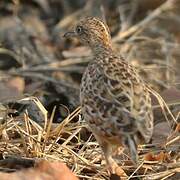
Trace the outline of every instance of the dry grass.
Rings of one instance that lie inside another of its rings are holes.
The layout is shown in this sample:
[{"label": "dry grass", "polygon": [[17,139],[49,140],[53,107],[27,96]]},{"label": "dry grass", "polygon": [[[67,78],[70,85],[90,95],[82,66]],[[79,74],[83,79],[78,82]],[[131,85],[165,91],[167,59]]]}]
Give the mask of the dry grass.
[{"label": "dry grass", "polygon": [[[0,132],[3,140],[0,145],[0,149],[4,157],[8,156],[15,156],[33,158],[41,158],[53,161],[62,161],[66,163],[78,177],[86,179],[108,179],[109,176],[102,155],[102,153],[97,143],[91,135],[87,136],[87,141],[85,138],[87,132],[85,132],[86,125],[84,121],[82,121],[79,107],[59,124],[52,123],[54,112],[54,110],[48,122],[47,121],[47,112],[43,106],[37,98],[33,97],[20,100],[23,101],[34,101],[36,105],[44,116],[45,124],[40,125],[30,119],[26,112],[23,117],[13,118],[8,118],[6,123],[1,125]],[[177,154],[179,150],[178,143],[179,142],[178,129],[174,130],[172,128],[172,132],[166,142],[162,144],[148,144],[148,145],[139,147],[140,154],[140,163],[138,167],[134,168],[129,161],[127,156],[122,155],[120,163],[129,176],[129,179],[135,177],[140,177],[144,179],[165,179],[169,178],[180,171],[179,155]],[[156,92],[156,95],[167,120],[170,121],[166,112],[170,114],[176,124],[178,117],[174,117],[168,107]],[[167,152],[162,159],[155,159],[151,161],[143,160],[144,155],[149,152],[153,152],[158,155],[161,152]],[[163,109],[169,110],[167,112]],[[137,171],[138,175],[135,174]]]}]

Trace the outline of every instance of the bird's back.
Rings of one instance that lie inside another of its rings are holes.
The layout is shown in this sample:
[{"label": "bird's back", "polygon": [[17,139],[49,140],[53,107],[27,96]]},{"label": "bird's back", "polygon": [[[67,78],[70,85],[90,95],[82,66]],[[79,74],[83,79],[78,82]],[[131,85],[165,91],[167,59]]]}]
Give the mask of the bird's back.
[{"label": "bird's back", "polygon": [[126,142],[121,142],[127,140],[121,138],[128,136],[134,139],[134,141],[139,140],[143,142],[148,142],[151,137],[153,128],[153,121],[150,96],[143,81],[133,67],[126,62],[121,58],[111,53],[107,54],[96,56],[94,61],[89,64],[82,78],[80,98],[83,112],[85,119],[89,124],[92,130],[100,134],[98,135],[106,137],[117,143],[118,139],[120,144],[126,144]]}]

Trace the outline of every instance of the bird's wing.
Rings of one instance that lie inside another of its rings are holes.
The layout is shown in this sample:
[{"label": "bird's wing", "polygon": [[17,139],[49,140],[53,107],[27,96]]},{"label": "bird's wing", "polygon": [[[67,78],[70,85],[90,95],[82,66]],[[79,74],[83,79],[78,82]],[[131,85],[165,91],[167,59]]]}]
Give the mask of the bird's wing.
[{"label": "bird's wing", "polygon": [[108,57],[111,58],[103,69],[104,78],[104,82],[102,84],[102,88],[104,84],[104,90],[105,92],[101,95],[106,99],[111,98],[111,102],[112,102],[114,106],[118,108],[117,114],[121,115],[119,120],[124,127],[124,131],[133,130],[137,128],[141,135],[145,141],[149,141],[152,134],[152,119],[151,100],[149,94],[145,85],[143,81],[136,71],[131,65],[126,62],[119,59],[119,57]]}]

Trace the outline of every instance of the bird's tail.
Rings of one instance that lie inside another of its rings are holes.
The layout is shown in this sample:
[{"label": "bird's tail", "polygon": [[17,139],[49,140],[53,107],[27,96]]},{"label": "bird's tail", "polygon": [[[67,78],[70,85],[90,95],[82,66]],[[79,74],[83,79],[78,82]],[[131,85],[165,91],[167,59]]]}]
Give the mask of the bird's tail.
[{"label": "bird's tail", "polygon": [[126,144],[129,150],[131,158],[136,165],[138,162],[137,146],[136,142],[134,138],[135,137],[131,135],[130,137],[130,134],[127,138],[127,142],[126,140],[127,143]]}]

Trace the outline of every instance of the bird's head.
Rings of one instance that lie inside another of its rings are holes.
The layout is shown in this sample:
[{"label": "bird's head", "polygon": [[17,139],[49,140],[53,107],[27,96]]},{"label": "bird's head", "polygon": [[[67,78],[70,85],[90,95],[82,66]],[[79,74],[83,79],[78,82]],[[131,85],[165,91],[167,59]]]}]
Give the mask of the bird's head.
[{"label": "bird's head", "polygon": [[64,36],[65,37],[73,37],[71,36],[77,37],[80,41],[82,43],[85,45],[89,46],[92,50],[92,51],[96,53],[97,52],[103,51],[104,49],[108,50],[112,50],[111,43],[111,38],[108,26],[102,21],[100,19],[92,17],[88,17],[79,21],[75,27],[73,31],[65,33]]}]

